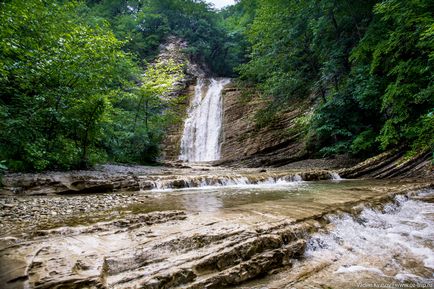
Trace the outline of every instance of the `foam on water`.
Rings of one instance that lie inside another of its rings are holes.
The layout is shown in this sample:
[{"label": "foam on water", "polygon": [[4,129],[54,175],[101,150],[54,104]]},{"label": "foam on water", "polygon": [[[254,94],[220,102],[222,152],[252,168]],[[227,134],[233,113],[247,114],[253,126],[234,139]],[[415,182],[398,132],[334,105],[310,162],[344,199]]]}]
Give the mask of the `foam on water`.
[{"label": "foam on water", "polygon": [[188,116],[185,122],[181,143],[180,154],[179,159],[188,162],[199,162],[212,161],[220,159],[221,130],[222,128],[222,90],[231,80],[227,78],[222,78],[216,79],[212,78],[210,79],[199,79],[195,88],[195,94],[188,112]]},{"label": "foam on water", "polygon": [[[332,229],[327,233],[317,233],[309,240],[308,247],[305,253],[307,260],[324,261],[331,261],[340,266],[333,273],[338,274],[349,274],[359,272],[366,272],[396,279],[397,281],[418,279],[420,281],[432,282],[434,265],[434,207],[433,203],[410,199],[406,196],[397,196],[394,203],[386,206],[381,210],[365,208],[357,218],[347,214],[340,216],[334,216],[330,218]],[[420,193],[425,195],[434,194],[434,189]]]},{"label": "foam on water", "polygon": [[365,271],[375,273],[380,275],[384,275],[384,273],[380,270],[376,268],[372,268],[363,266],[359,266],[355,265],[357,266],[341,267],[334,272],[337,273],[349,273],[360,272]]},{"label": "foam on water", "polygon": [[331,181],[332,180],[338,181],[343,180],[342,178],[338,173],[334,172],[330,172]]},{"label": "foam on water", "polygon": [[253,189],[288,188],[298,186],[303,183],[302,179],[298,174],[293,176],[281,177],[274,178],[273,176],[262,180],[250,179],[244,176],[223,177],[215,178],[209,178],[207,177],[191,179],[186,178],[180,180],[186,185],[182,188],[175,188],[172,182],[155,181],[153,191],[163,191],[184,190],[202,190],[228,188]]}]

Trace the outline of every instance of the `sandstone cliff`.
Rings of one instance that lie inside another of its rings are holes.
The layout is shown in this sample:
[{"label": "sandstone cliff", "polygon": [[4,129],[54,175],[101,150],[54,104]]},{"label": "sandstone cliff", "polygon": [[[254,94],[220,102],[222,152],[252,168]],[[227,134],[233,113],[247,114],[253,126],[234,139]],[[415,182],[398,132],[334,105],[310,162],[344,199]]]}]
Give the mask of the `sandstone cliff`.
[{"label": "sandstone cliff", "polygon": [[403,149],[395,149],[368,159],[350,168],[342,170],[340,173],[341,176],[347,178],[375,178],[379,179],[398,178],[411,178],[434,179],[434,173],[432,161],[432,152],[426,151],[418,154],[412,157],[407,157],[405,154]]},{"label": "sandstone cliff", "polygon": [[183,130],[183,123],[190,100],[194,94],[194,87],[197,77],[205,77],[209,72],[206,66],[198,64],[191,60],[184,51],[188,46],[187,42],[179,38],[171,36],[167,39],[165,43],[160,46],[160,52],[155,62],[166,62],[170,61],[183,66],[183,76],[174,86],[172,90],[167,96],[175,100],[177,105],[173,108],[176,118],[175,122],[168,129],[162,144],[162,153],[161,160],[177,160],[179,154],[180,142]]},{"label": "sandstone cliff", "polygon": [[307,154],[304,146],[302,128],[299,124],[300,119],[307,116],[310,112],[310,104],[306,101],[302,101],[295,105],[279,113],[265,125],[258,126],[254,118],[267,104],[267,100],[244,88],[239,88],[236,83],[226,87],[223,95],[224,96],[223,139],[221,153],[222,159],[218,164],[237,166],[259,167],[260,166],[281,166],[293,161],[299,160]]}]

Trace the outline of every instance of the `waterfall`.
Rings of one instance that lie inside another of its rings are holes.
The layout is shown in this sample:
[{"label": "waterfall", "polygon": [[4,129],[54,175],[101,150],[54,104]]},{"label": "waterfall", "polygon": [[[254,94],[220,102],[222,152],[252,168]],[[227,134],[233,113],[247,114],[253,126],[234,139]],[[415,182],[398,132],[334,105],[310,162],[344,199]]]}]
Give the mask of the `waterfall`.
[{"label": "waterfall", "polygon": [[334,172],[330,172],[330,174],[331,180],[338,181],[343,180],[342,178],[338,173]]},{"label": "waterfall", "polygon": [[195,94],[188,112],[188,116],[185,122],[184,129],[181,141],[181,147],[179,159],[183,161],[192,162],[214,161],[220,159],[220,140],[222,124],[222,90],[231,80],[227,78],[198,79],[195,89]]},{"label": "waterfall", "polygon": [[304,183],[302,177],[297,174],[293,175],[276,176],[270,175],[266,176],[244,175],[222,175],[218,176],[208,175],[180,176],[175,179],[158,179],[145,182],[142,186],[145,190],[150,189],[158,191],[165,190],[176,190],[189,189],[190,191],[195,188],[198,189],[233,188],[269,189],[272,188],[283,188],[287,189],[302,185]]}]

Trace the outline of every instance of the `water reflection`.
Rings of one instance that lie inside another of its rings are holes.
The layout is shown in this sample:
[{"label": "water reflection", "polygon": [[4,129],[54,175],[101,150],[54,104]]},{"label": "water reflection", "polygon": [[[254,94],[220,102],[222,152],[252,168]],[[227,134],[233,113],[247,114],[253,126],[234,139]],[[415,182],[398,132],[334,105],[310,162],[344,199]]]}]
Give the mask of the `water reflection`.
[{"label": "water reflection", "polygon": [[215,193],[210,192],[205,194],[187,194],[182,196],[182,201],[184,205],[185,209],[193,211],[204,212],[215,212],[223,208],[223,203],[221,199],[217,197]]},{"label": "water reflection", "polygon": [[310,215],[331,207],[353,201],[377,196],[384,190],[390,190],[391,183],[372,180],[368,181],[350,180],[343,182],[326,181],[314,182],[300,182],[296,185],[292,184],[276,186],[272,184],[268,186],[252,187],[247,186],[241,187],[195,188],[173,189],[169,191],[152,192],[147,194],[149,197],[146,202],[140,205],[141,211],[145,206],[150,211],[166,209],[175,209],[205,213],[213,213],[219,211],[238,209],[245,211],[251,210],[265,212],[273,212],[277,214],[283,214],[290,217],[300,217]]}]

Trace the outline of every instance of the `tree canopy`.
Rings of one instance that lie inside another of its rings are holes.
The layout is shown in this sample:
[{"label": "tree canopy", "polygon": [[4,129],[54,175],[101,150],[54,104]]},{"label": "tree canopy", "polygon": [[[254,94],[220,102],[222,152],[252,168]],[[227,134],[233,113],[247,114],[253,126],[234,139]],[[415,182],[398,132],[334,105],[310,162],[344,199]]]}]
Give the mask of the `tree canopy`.
[{"label": "tree canopy", "polygon": [[[434,4],[429,0],[347,1],[317,1],[257,0],[255,17],[245,33],[252,47],[248,62],[238,67],[241,77],[257,86],[267,96],[271,96],[272,113],[285,108],[291,99],[316,98],[316,110],[308,128],[311,152],[324,156],[348,152],[357,155],[368,155],[397,146],[412,147],[414,152],[434,148],[434,96],[433,92]],[[241,1],[238,5],[249,2]]]},{"label": "tree canopy", "polygon": [[[235,77],[253,87],[269,100],[268,114],[272,115],[293,105],[295,100],[310,99],[315,112],[304,125],[310,154],[317,156],[327,156],[344,153],[360,156],[367,156],[398,146],[411,151],[433,150],[434,142],[434,51],[434,2],[427,0],[305,0],[239,0],[233,5],[217,11],[204,0],[89,0],[80,2],[65,0],[8,0],[0,2],[0,169],[28,170],[65,169],[79,168],[106,161],[148,163],[158,159],[160,144],[166,129],[175,119],[171,109],[175,104],[163,96],[182,74],[182,67],[171,62],[154,63],[160,46],[170,35],[184,39],[189,45],[184,52],[193,60],[209,68],[210,74]],[[271,118],[261,112],[260,121],[266,123]]]},{"label": "tree canopy", "polygon": [[[107,21],[93,21],[88,17],[80,17],[88,7],[83,3],[30,0],[26,1],[13,0],[1,3],[0,18],[0,36],[2,40],[0,52],[0,159],[8,160],[7,166],[12,169],[23,170],[68,169],[87,166],[98,161],[114,160],[135,162],[155,159],[157,142],[165,123],[160,121],[166,114],[162,113],[165,102],[157,96],[173,82],[171,70],[179,68],[174,65],[158,66],[149,66],[144,77],[140,73],[142,69],[135,63],[133,55],[125,48],[126,43],[116,38]],[[142,115],[135,117],[139,112],[145,115],[145,122]],[[135,151],[126,156],[126,151]]]}]

